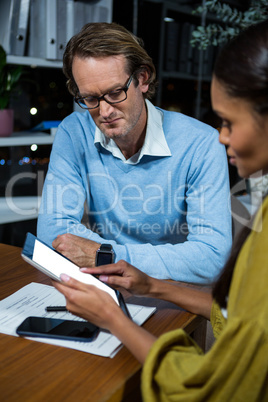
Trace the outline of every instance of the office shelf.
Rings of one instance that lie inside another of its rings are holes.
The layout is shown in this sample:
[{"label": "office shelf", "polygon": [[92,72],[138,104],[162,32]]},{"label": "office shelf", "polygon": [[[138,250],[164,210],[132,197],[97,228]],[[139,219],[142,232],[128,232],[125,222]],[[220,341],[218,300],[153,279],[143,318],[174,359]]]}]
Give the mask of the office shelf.
[{"label": "office shelf", "polygon": [[20,56],[8,55],[7,58],[7,63],[12,64],[29,66],[36,67],[41,67],[58,68],[62,68],[62,62],[60,61],[56,61],[45,59],[38,58],[25,56]]},{"label": "office shelf", "polygon": [[0,147],[22,146],[25,146],[34,144],[39,145],[43,145],[52,144],[54,140],[54,136],[53,135],[45,134],[41,132],[19,132],[17,133],[13,133],[13,135],[9,137],[0,137]]},{"label": "office shelf", "polygon": [[0,197],[0,224],[4,224],[35,219],[37,219],[39,207],[41,201],[41,197],[37,196],[20,196],[16,197]]}]

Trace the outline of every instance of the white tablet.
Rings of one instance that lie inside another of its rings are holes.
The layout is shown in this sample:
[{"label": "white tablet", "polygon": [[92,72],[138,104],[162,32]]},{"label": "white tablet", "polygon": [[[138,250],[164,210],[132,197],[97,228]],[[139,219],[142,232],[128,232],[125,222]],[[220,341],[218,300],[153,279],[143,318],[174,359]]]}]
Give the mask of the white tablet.
[{"label": "white tablet", "polygon": [[111,295],[117,304],[119,304],[129,317],[129,314],[123,298],[119,291],[102,282],[96,277],[90,274],[81,272],[78,266],[52,248],[47,245],[31,233],[27,233],[21,255],[24,260],[54,280],[61,282],[60,277],[63,273],[81,282],[95,286]]}]

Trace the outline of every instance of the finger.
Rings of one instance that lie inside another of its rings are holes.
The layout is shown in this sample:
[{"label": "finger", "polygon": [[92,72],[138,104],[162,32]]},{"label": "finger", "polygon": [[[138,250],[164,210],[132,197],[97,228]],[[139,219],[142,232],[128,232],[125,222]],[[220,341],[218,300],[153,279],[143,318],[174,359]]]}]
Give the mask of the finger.
[{"label": "finger", "polygon": [[[111,274],[125,275],[129,273],[129,269],[132,268],[132,269],[135,267],[133,267],[125,261],[123,260],[121,260],[113,264],[104,265],[97,267],[95,267],[89,268],[93,270],[90,272],[87,273],[98,274],[104,273]],[[88,270],[88,267],[84,267],[87,268]]]},{"label": "finger", "polygon": [[57,236],[57,238],[53,240],[52,245],[55,249],[57,248],[60,242],[59,236]]},{"label": "finger", "polygon": [[82,272],[93,274],[106,274],[110,275],[115,274],[121,275],[125,272],[123,270],[115,264],[110,265],[110,264],[108,265],[103,265],[99,267],[87,268],[84,267],[82,268],[81,269]]},{"label": "finger", "polygon": [[53,281],[53,284],[56,289],[65,296],[67,304],[69,305],[68,310],[73,311],[73,307],[74,298],[76,298],[76,295],[83,293],[88,293],[89,289],[93,295],[97,288],[95,286],[91,285],[84,284],[70,277],[67,280],[67,275],[63,274],[62,273],[61,278],[65,282],[59,282]]},{"label": "finger", "polygon": [[71,288],[76,290],[85,291],[91,286],[83,283],[75,279],[64,273],[63,272],[60,276],[60,278],[62,282],[62,284],[58,282],[57,281],[57,285],[61,287],[63,286]]},{"label": "finger", "polygon": [[116,287],[121,287],[127,290],[131,290],[132,286],[131,282],[131,278],[122,276],[112,275],[108,275],[102,274],[104,275],[100,275],[99,278],[101,281],[106,283],[112,286],[113,287],[118,288]]}]

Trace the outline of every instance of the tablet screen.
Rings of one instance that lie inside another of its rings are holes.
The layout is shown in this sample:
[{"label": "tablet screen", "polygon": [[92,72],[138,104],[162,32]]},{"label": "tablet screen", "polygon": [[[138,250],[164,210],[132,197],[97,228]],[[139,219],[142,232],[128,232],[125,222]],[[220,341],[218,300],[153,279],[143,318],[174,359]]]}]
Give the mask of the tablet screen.
[{"label": "tablet screen", "polygon": [[95,276],[81,272],[78,266],[62,255],[42,242],[31,233],[27,233],[26,239],[24,245],[22,252],[22,257],[32,265],[53,279],[60,281],[60,275],[64,273],[75,279],[87,284],[93,285],[105,291],[111,295],[118,305],[119,303],[118,298],[115,290],[98,279]]}]

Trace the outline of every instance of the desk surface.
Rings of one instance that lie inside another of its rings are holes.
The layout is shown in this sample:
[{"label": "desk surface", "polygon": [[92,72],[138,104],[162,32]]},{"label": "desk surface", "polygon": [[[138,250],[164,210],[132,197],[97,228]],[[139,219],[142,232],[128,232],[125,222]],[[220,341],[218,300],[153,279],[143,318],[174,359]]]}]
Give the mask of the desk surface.
[{"label": "desk surface", "polygon": [[[139,379],[141,366],[124,346],[113,359],[101,357],[78,351],[32,341],[26,339],[0,334],[0,390],[1,400],[10,402],[49,401],[112,401],[139,401]],[[205,320],[199,317],[184,311],[172,304],[155,299],[145,298],[138,298],[124,294],[128,302],[153,306],[157,306],[157,311],[143,326],[157,337],[167,331],[182,327],[189,333],[200,333],[204,336]],[[1,271],[0,276],[0,291],[1,299],[5,298],[30,282],[35,282],[51,284],[49,278],[22,260],[20,256],[21,248],[0,244]]]}]

